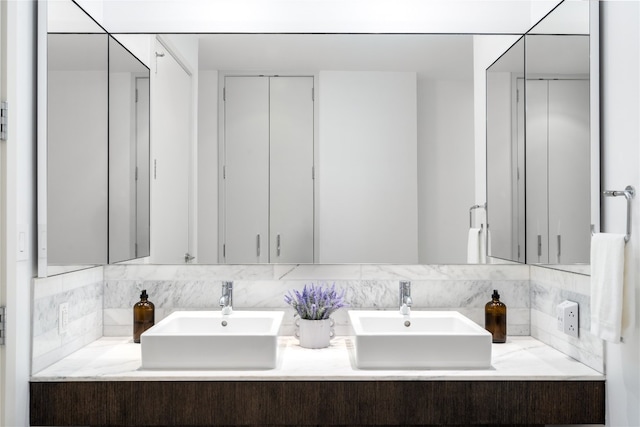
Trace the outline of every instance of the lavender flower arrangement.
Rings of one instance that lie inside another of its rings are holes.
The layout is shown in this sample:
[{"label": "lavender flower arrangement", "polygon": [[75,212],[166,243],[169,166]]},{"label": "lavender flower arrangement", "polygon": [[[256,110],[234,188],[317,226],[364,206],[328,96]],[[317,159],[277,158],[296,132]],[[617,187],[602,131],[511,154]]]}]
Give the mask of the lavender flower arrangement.
[{"label": "lavender flower arrangement", "polygon": [[344,297],[344,290],[338,294],[335,289],[335,283],[330,288],[324,289],[322,285],[318,285],[310,284],[309,286],[305,285],[302,292],[297,291],[299,290],[288,291],[284,298],[285,302],[294,308],[301,319],[312,320],[321,320],[328,319],[333,312],[342,307],[347,307]]}]

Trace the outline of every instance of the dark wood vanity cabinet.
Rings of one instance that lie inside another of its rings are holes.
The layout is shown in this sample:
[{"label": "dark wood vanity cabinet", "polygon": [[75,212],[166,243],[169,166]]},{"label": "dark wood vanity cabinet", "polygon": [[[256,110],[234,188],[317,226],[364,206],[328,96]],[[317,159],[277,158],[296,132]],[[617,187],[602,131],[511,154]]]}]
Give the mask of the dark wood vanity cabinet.
[{"label": "dark wood vanity cabinet", "polygon": [[433,425],[444,426],[473,425],[477,426],[504,425],[542,426],[546,424],[605,424],[605,381],[347,381],[140,381],[31,382],[30,387],[30,420],[32,426],[55,425],[127,426],[292,425],[333,425],[354,426],[377,425]]}]

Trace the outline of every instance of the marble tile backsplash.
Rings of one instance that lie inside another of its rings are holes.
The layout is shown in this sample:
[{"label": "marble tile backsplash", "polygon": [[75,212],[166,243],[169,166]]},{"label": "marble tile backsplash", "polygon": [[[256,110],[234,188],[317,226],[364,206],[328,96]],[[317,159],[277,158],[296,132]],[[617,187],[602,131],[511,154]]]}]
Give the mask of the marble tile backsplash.
[{"label": "marble tile backsplash", "polygon": [[[590,333],[590,276],[535,266],[531,266],[530,281],[531,299],[531,336],[555,348],[600,372],[604,372],[604,342]],[[556,306],[565,300],[569,300],[579,303],[579,337],[572,337],[557,330],[556,311]]]},{"label": "marble tile backsplash", "polygon": [[[498,289],[509,309],[508,330],[509,335],[530,335],[528,266],[414,266],[392,265],[345,265],[325,266],[309,265],[297,266],[275,265],[243,266],[180,266],[120,265],[105,267],[104,304],[104,336],[126,336],[132,333],[132,306],[137,302],[141,289],[146,289],[156,308],[156,322],[177,310],[217,310],[222,281],[234,279],[234,309],[249,309],[282,310],[287,312],[281,333],[290,336],[295,330],[293,312],[282,300],[289,289],[300,289],[307,283],[324,282],[345,290],[350,307],[358,309],[398,309],[398,280],[412,280],[413,309],[458,310],[480,324],[484,325],[484,305],[490,298],[492,289]],[[341,310],[334,315],[336,335],[350,334],[346,310]]]},{"label": "marble tile backsplash", "polygon": [[[33,321],[32,372],[37,372],[95,340],[101,337],[103,333],[103,302],[104,286],[103,267],[97,267],[40,279],[33,279]],[[66,332],[60,333],[58,326],[58,306],[64,302],[68,303],[68,326]]]},{"label": "marble tile backsplash", "polygon": [[[101,336],[130,336],[132,332],[132,306],[138,301],[141,290],[145,288],[156,307],[156,322],[177,310],[217,310],[222,281],[234,280],[234,309],[286,310],[285,321],[281,334],[292,335],[295,329],[293,311],[284,304],[283,297],[289,289],[301,289],[307,283],[324,282],[345,290],[350,306],[356,309],[397,310],[398,280],[412,281],[413,310],[457,310],[479,324],[484,325],[484,307],[493,289],[497,289],[508,308],[508,336],[530,335],[603,373],[603,342],[589,333],[590,276],[528,265],[338,265],[262,265],[224,266],[125,264],[100,267],[34,280],[33,299],[33,373],[37,372]],[[580,335],[575,339],[556,330],[555,307],[566,299],[578,302],[580,307]],[[58,305],[69,301],[69,329],[61,335],[58,331]],[[349,326],[345,308],[334,314],[337,335],[349,335]]]}]

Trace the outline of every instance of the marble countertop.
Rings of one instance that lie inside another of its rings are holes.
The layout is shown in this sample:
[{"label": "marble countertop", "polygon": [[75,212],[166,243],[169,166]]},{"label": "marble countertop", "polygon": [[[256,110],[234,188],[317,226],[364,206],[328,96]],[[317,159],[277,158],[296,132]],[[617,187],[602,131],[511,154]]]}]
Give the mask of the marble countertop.
[{"label": "marble countertop", "polygon": [[506,344],[492,344],[492,365],[490,369],[474,370],[367,370],[355,368],[350,337],[338,336],[332,340],[330,347],[322,349],[302,349],[294,337],[280,337],[278,368],[266,370],[184,370],[174,371],[141,369],[141,345],[133,343],[130,337],[103,337],[32,376],[32,382],[62,381],[268,381],[289,380],[294,381],[339,381],[392,380],[396,381],[470,380],[492,381],[497,380],[549,380],[556,381],[577,380],[604,381],[604,375],[539,341],[530,337],[510,337]]}]

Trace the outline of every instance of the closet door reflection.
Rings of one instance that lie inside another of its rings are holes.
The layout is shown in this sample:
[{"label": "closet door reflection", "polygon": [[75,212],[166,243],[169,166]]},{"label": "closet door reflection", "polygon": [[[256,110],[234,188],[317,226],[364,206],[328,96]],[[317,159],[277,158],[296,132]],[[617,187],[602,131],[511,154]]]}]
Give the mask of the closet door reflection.
[{"label": "closet door reflection", "polygon": [[589,116],[589,81],[585,79],[543,79],[527,80],[527,129],[526,133],[527,191],[527,263],[560,264],[585,263],[589,262],[589,248],[590,200],[589,195],[590,163]]},{"label": "closet door reflection", "polygon": [[584,79],[574,80],[549,80],[549,87],[549,244],[550,262],[560,264],[588,263],[590,254],[590,159],[589,104],[589,81]]},{"label": "closet door reflection", "polygon": [[313,161],[313,77],[271,77],[270,82],[271,93],[270,98],[270,129],[271,153],[270,170],[270,262],[285,263],[313,263],[313,177],[312,173]]},{"label": "closet door reflection", "polygon": [[269,79],[261,77],[226,77],[224,93],[225,133],[224,197],[225,215],[224,246],[223,255],[226,263],[269,263],[268,252],[269,165]]},{"label": "closet door reflection", "polygon": [[312,95],[313,77],[226,76],[224,93],[225,141],[224,175],[224,222],[223,261],[227,263],[313,263],[313,100]]}]

